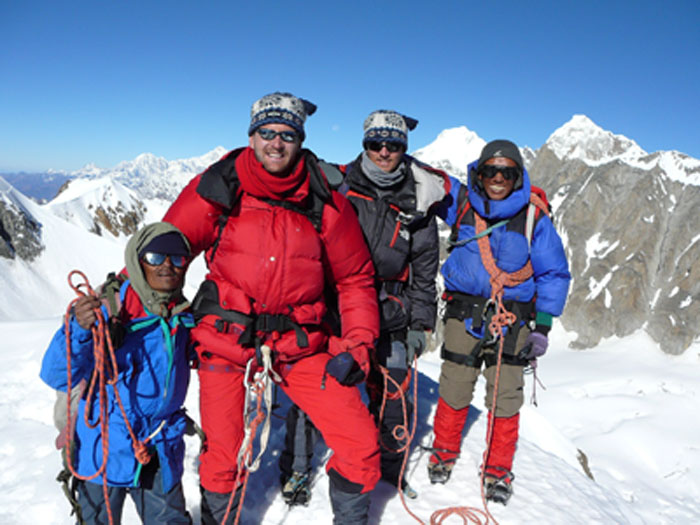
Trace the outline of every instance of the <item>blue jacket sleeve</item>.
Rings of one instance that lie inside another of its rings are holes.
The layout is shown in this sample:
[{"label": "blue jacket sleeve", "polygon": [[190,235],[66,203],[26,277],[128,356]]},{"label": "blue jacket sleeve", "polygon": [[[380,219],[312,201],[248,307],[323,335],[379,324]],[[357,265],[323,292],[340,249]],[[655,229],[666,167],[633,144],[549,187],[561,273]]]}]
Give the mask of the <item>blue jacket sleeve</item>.
[{"label": "blue jacket sleeve", "polygon": [[546,313],[556,317],[561,315],[567,298],[571,278],[568,262],[561,239],[548,216],[544,216],[537,222],[533,236],[530,256],[533,269],[537,297],[536,302],[536,311]]},{"label": "blue jacket sleeve", "polygon": [[[63,391],[67,391],[67,370],[65,325],[63,325],[54,335],[43,357],[40,376],[45,383],[55,389]],[[94,368],[93,345],[91,331],[83,329],[72,317],[70,324],[72,388],[83,379],[89,380]]]}]

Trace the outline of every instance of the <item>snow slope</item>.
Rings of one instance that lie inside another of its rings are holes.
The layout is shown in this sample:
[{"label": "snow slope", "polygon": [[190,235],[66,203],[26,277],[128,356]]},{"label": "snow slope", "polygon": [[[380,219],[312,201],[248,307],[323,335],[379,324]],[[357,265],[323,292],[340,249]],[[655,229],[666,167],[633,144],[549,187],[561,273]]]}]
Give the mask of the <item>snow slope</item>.
[{"label": "snow slope", "polygon": [[[547,387],[538,391],[539,407],[525,406],[521,419],[522,432],[514,466],[515,492],[508,506],[492,505],[489,509],[499,524],[678,523],[700,523],[698,425],[696,416],[700,403],[698,345],[677,358],[661,353],[643,334],[604,343],[592,351],[580,352],[565,349],[568,335],[555,327],[550,354],[540,362],[540,377]],[[0,348],[5,364],[0,374],[3,395],[0,406],[0,524],[71,524],[68,505],[54,477],[60,469],[60,458],[52,443],[56,434],[51,422],[54,393],[37,378],[42,354],[60,320],[58,316],[49,319],[0,323],[3,336]],[[480,384],[470,414],[461,457],[447,486],[429,484],[426,474],[427,453],[415,446],[407,469],[409,482],[419,491],[419,499],[407,502],[411,510],[426,524],[435,510],[457,505],[481,508],[478,475],[486,430],[482,383]],[[243,524],[331,523],[327,476],[318,465],[310,507],[287,508],[279,497],[277,460],[284,436],[283,420],[274,417],[271,439],[260,470],[252,475],[246,497]],[[439,358],[435,353],[420,358],[418,421],[415,443],[427,443],[437,397]],[[381,482],[373,492],[370,523],[413,523],[393,488]],[[185,482],[187,502],[196,523],[200,517],[196,471],[197,439],[188,437]],[[196,376],[186,403],[191,414],[198,420]],[[576,458],[578,448],[587,455],[595,482],[586,476]],[[124,523],[137,523],[132,505],[127,501]],[[326,452],[322,443],[317,446],[316,462],[320,464]],[[280,416],[285,413],[289,401],[280,393]],[[525,390],[529,396],[533,378],[529,375]],[[462,523],[456,516],[446,523]]]}]

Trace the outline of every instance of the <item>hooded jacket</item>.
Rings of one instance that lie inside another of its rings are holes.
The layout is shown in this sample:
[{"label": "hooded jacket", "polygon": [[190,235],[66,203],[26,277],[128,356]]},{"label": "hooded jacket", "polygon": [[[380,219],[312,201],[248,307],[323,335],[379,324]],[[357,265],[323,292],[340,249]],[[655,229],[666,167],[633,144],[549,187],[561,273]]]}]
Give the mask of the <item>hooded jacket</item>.
[{"label": "hooded jacket", "polygon": [[381,188],[372,182],[362,170],[362,153],[356,160],[340,169],[345,172],[344,184],[347,188],[346,196],[356,211],[375,269],[382,331],[392,331],[407,328],[418,330],[434,330],[436,315],[436,278],[439,265],[439,241],[435,213],[437,204],[448,194],[450,182],[446,174],[405,155],[401,161],[405,174],[401,181],[389,188]]},{"label": "hooded jacket", "polygon": [[[468,196],[471,208],[465,215],[459,227],[458,241],[470,240],[454,248],[445,262],[441,271],[447,290],[487,298],[491,296],[490,276],[481,259],[477,241],[471,240],[475,236],[474,213],[478,213],[490,226],[508,218],[507,223],[493,229],[488,237],[497,267],[506,272],[515,272],[524,266],[530,258],[534,275],[516,287],[505,287],[503,299],[526,303],[535,298],[535,312],[556,316],[561,315],[566,301],[570,279],[568,263],[562,242],[551,221],[545,214],[540,214],[535,224],[532,241],[529,246],[525,233],[525,216],[530,197],[531,186],[527,170],[523,170],[522,181],[517,181],[513,192],[505,199],[498,201],[490,200],[476,180],[475,162],[468,166]],[[441,207],[438,214],[452,227],[457,219],[460,182],[454,178],[450,194]],[[483,331],[471,331],[475,336],[482,337]],[[471,328],[471,319],[466,319],[467,329]]]},{"label": "hooded jacket", "polygon": [[[155,446],[162,472],[163,490],[167,493],[182,477],[185,450],[183,437],[186,421],[183,405],[189,383],[188,332],[194,323],[191,314],[184,311],[188,305],[180,290],[170,293],[159,293],[148,286],[138,261],[138,251],[154,238],[164,233],[178,230],[169,224],[157,223],[148,226],[136,233],[129,242],[125,254],[126,266],[131,278],[122,283],[119,292],[121,306],[119,318],[126,332],[123,342],[115,351],[119,375],[116,384],[127,418],[140,442],[155,433],[148,446]],[[109,411],[109,453],[107,465],[107,482],[109,486],[138,486],[141,467],[135,457],[132,443],[112,386],[107,385]],[[99,398],[94,396],[91,406],[87,406],[86,399],[80,399],[77,413],[71,416],[75,423],[73,464],[78,474],[85,477],[91,476],[102,466],[102,437],[99,423],[94,429],[86,425],[84,416],[87,409],[91,422],[95,422],[99,414]],[[93,344],[90,330],[84,330],[73,317],[70,321],[72,388],[83,380],[90,381],[94,369]],[[66,333],[62,326],[54,336],[43,358],[40,378],[50,386],[65,393],[67,386]],[[102,306],[103,317],[108,318],[107,306]],[[102,483],[101,475],[91,482]]]},{"label": "hooded jacket", "polygon": [[[254,160],[250,147],[231,152],[192,180],[183,190],[165,215],[164,220],[176,225],[190,240],[194,256],[204,250],[209,271],[206,280],[216,285],[219,307],[254,317],[264,315],[284,315],[301,327],[309,343],[302,347],[294,330],[273,333],[260,331],[256,335],[274,349],[276,362],[293,362],[300,358],[326,349],[329,331],[322,321],[327,310],[324,293],[328,284],[337,296],[343,338],[371,346],[378,334],[378,320],[376,296],[373,286],[373,268],[355,213],[346,198],[330,188],[315,156],[309,150],[302,150],[293,171],[304,173],[302,188],[316,192],[323,200],[319,232],[303,210],[310,205],[311,196],[303,197],[299,189],[278,200],[257,197],[238,186],[238,182],[251,175],[243,172]],[[241,368],[255,356],[255,347],[238,343],[245,326],[232,322],[225,327],[215,315],[204,315],[192,333],[201,361],[212,365],[233,363]]]}]

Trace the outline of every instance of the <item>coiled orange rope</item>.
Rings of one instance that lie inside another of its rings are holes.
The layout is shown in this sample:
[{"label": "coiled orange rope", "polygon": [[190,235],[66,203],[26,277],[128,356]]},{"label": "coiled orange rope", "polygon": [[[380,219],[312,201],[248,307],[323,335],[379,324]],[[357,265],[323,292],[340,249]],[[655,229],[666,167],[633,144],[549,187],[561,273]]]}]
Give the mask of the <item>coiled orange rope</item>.
[{"label": "coiled orange rope", "polygon": [[[67,379],[67,426],[69,430],[66,442],[66,463],[72,475],[79,480],[89,481],[102,474],[103,480],[103,492],[109,523],[113,525],[113,517],[108,495],[107,474],[107,464],[109,453],[109,423],[107,385],[111,385],[114,396],[121,411],[127,430],[132,441],[135,456],[140,464],[147,464],[152,458],[146,446],[151,437],[141,442],[137,439],[128,419],[116,386],[118,378],[118,368],[114,349],[105,320],[99,308],[95,309],[98,324],[91,327],[93,347],[94,369],[85,400],[84,418],[86,426],[94,430],[99,423],[102,440],[102,465],[92,476],[82,476],[77,473],[72,464],[72,431],[73,427],[71,409],[72,374],[71,355],[72,354],[70,324],[73,307],[79,298],[87,295],[98,297],[84,273],[74,269],[68,276],[68,284],[79,296],[70,302],[64,317],[64,324],[66,344]],[[95,422],[91,424],[89,415],[96,389],[99,401],[99,416]],[[83,282],[74,285],[72,278],[76,275],[82,277]]]}]

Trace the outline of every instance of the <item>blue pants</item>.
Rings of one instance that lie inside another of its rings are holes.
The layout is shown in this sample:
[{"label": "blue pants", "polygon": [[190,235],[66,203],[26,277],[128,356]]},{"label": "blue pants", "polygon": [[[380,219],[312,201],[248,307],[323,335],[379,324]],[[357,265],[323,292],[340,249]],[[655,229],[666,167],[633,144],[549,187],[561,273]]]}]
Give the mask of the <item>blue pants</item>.
[{"label": "blue pants", "polygon": [[[115,525],[121,523],[122,511],[127,492],[135,505],[137,512],[144,525],[169,524],[192,524],[191,518],[185,507],[185,501],[181,483],[176,484],[169,492],[163,494],[160,468],[156,467],[150,482],[145,482],[143,487],[136,488],[116,487],[108,487],[108,499]],[[100,476],[98,483],[77,481],[78,502],[81,508],[83,520],[89,525],[107,525],[109,520],[105,503],[103,489]]]}]

